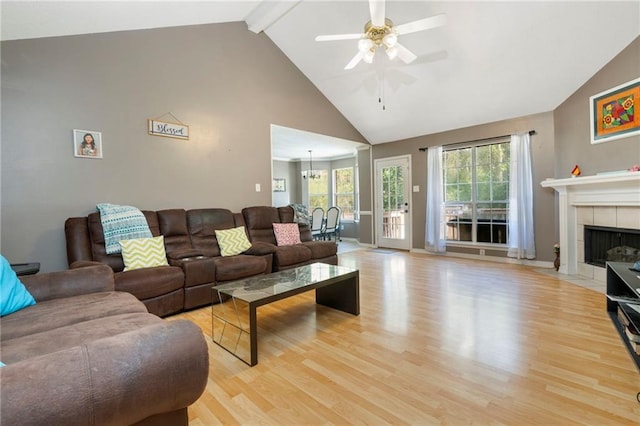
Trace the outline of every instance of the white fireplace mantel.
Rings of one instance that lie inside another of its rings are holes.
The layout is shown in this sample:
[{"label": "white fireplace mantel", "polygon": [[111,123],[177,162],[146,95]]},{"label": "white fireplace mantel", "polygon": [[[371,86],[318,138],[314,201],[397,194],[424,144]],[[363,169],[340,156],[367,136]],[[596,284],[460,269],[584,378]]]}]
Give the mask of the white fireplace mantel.
[{"label": "white fireplace mantel", "polygon": [[560,261],[561,265],[559,272],[566,274],[573,275],[577,274],[577,220],[576,207],[581,206],[640,206],[640,172],[624,172],[571,178],[557,179],[550,178],[541,182],[541,186],[554,188],[559,193],[559,203]]}]

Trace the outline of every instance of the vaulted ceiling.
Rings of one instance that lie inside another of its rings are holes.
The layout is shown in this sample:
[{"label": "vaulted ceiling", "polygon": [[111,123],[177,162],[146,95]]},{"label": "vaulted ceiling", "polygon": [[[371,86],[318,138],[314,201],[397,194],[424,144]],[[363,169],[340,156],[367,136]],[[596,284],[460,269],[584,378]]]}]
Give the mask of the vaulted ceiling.
[{"label": "vaulted ceiling", "polygon": [[388,60],[382,52],[377,53],[372,65],[362,62],[349,71],[343,69],[357,51],[357,40],[317,42],[313,39],[320,34],[359,33],[370,18],[367,1],[331,1],[309,0],[277,1],[183,1],[23,2],[1,1],[2,22],[1,36],[4,40],[236,21],[247,21],[248,30],[265,33],[336,107],[370,143],[376,144],[553,110],[640,34],[640,2],[636,1],[502,1],[387,1],[386,14],[396,25],[442,13],[447,15],[447,26],[400,36],[401,42],[419,57],[411,64]]}]

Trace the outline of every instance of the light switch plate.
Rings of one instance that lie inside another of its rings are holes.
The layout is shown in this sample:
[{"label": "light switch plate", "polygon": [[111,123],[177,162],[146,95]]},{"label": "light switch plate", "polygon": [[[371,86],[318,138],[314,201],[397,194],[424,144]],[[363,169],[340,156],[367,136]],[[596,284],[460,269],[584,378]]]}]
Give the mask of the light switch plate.
[{"label": "light switch plate", "polygon": [[261,186],[258,182],[256,185],[255,183],[255,188],[256,192],[261,192]]},{"label": "light switch plate", "polygon": [[413,192],[419,192],[419,185],[414,185],[413,188]]}]

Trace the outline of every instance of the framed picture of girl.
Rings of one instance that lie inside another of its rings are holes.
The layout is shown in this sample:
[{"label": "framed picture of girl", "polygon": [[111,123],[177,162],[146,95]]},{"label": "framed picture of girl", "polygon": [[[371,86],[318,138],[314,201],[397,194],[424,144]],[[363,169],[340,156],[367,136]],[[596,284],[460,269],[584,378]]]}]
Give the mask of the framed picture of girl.
[{"label": "framed picture of girl", "polygon": [[74,156],[76,157],[85,158],[102,159],[103,157],[102,142],[101,132],[88,130],[73,129],[73,140]]}]

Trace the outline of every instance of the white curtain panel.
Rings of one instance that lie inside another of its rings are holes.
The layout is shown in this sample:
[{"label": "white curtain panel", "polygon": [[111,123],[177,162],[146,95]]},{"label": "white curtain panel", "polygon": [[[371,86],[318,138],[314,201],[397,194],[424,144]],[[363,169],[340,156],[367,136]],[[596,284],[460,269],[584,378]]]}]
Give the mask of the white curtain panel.
[{"label": "white curtain panel", "polygon": [[443,181],[442,146],[428,147],[427,156],[427,178],[426,211],[426,225],[425,248],[427,251],[435,253],[444,253],[446,249],[445,234],[444,230],[445,226],[444,210],[443,205],[444,201],[443,192]]},{"label": "white curtain panel", "polygon": [[509,242],[508,256],[520,259],[535,259],[533,203],[533,187],[530,148],[530,137],[529,133],[511,135],[510,149],[509,222],[508,220]]}]

